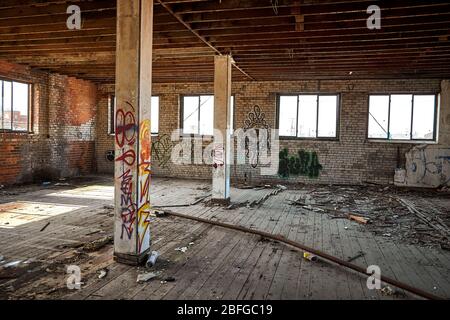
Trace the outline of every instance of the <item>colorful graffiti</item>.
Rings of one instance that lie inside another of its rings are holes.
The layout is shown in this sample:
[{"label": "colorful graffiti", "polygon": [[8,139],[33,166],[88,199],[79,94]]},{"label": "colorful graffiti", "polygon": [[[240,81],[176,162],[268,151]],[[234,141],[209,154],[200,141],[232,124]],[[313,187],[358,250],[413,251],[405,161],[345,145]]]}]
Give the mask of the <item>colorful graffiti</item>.
[{"label": "colorful graffiti", "polygon": [[121,219],[122,225],[120,239],[124,239],[131,240],[137,236],[137,253],[142,253],[148,249],[150,242],[149,224],[150,208],[150,188],[151,166],[151,129],[150,120],[144,120],[138,126],[136,122],[135,109],[133,105],[126,101],[128,108],[132,111],[125,111],[119,108],[116,113],[116,144],[119,150],[119,154],[115,160],[120,171],[119,181],[120,189],[120,197]]},{"label": "colorful graffiti", "polygon": [[[120,193],[120,200],[122,227],[121,238],[123,240],[125,235],[130,241],[133,235],[136,218],[136,205],[134,198],[133,166],[136,162],[136,154],[134,150],[134,146],[136,141],[136,122],[134,112],[130,111],[126,112],[122,109],[118,109],[116,113],[116,144],[120,150],[120,155],[115,159],[121,169],[121,175],[119,178],[121,195]],[[134,111],[134,107],[129,103],[126,104]]]},{"label": "colorful graffiti", "polygon": [[150,192],[151,170],[151,124],[149,118],[140,123],[140,127],[139,148],[140,152],[139,171],[139,181],[138,210],[138,252],[142,253],[148,249],[150,242],[150,233],[148,232],[149,226],[150,208]]},{"label": "colorful graffiti", "polygon": [[318,178],[323,167],[319,162],[318,156],[316,152],[309,152],[301,150],[295,155],[289,156],[289,149],[284,149],[280,152],[279,169],[279,175],[284,178],[288,178],[292,175],[297,176],[307,176],[312,179],[314,178]]}]

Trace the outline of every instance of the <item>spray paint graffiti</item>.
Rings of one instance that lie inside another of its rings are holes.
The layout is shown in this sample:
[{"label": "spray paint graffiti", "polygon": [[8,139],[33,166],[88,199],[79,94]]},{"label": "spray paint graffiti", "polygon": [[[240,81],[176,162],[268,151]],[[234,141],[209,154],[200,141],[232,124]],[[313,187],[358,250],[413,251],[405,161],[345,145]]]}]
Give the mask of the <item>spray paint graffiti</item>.
[{"label": "spray paint graffiti", "polygon": [[[136,121],[133,112],[126,112],[119,108],[116,113],[116,135],[115,137],[117,146],[121,149],[120,155],[116,158],[116,162],[120,165],[122,174],[119,178],[121,192],[120,197],[122,227],[121,240],[125,236],[131,240],[134,229],[134,225],[136,218],[136,204],[133,198],[134,189],[133,186],[133,166],[136,161],[136,154],[134,150],[134,145],[136,141]],[[134,107],[128,102],[127,103],[134,111]]]},{"label": "spray paint graffiti", "polygon": [[223,144],[215,144],[213,154],[213,167],[216,169],[223,167],[224,167],[225,163],[225,158],[224,160],[225,155],[224,146]]},{"label": "spray paint graffiti", "polygon": [[[260,154],[261,148],[266,148],[269,152],[271,149],[271,143],[270,139],[271,135],[271,129],[266,120],[265,113],[261,112],[261,109],[259,105],[255,105],[252,111],[248,114],[246,119],[244,122],[244,131],[252,129],[256,130],[258,141],[258,145],[255,151],[250,149],[252,148],[248,148],[248,143],[246,140],[246,156],[250,161],[250,163],[253,168],[257,168],[260,162]],[[259,129],[265,129],[267,133],[267,146],[259,146]]]},{"label": "spray paint graffiti", "polygon": [[448,186],[450,185],[450,148],[442,148],[435,146],[425,145],[427,146],[419,146],[415,147],[406,154],[406,174],[403,184],[411,186],[427,186],[431,187]]},{"label": "spray paint graffiti", "polygon": [[149,195],[151,176],[151,123],[148,118],[140,123],[139,140],[140,147],[139,174],[138,216],[138,252],[142,253],[149,248],[145,244],[150,244],[150,234],[148,231],[151,205],[150,204],[150,193]]},{"label": "spray paint graffiti", "polygon": [[309,152],[302,150],[299,151],[297,155],[289,156],[289,152],[288,149],[284,149],[280,152],[279,169],[279,175],[284,178],[287,178],[292,175],[297,176],[307,176],[312,179],[314,178],[318,178],[323,167],[319,162],[318,156],[316,152]]},{"label": "spray paint graffiti", "polygon": [[172,148],[172,144],[171,139],[169,135],[161,135],[158,140],[154,141],[152,145],[152,154],[154,159],[158,161],[158,164],[160,168],[167,169],[170,161],[171,160]]},{"label": "spray paint graffiti", "polygon": [[[131,110],[126,112],[122,109],[118,109],[116,113],[116,143],[120,151],[115,161],[122,172],[118,179],[120,186],[120,201],[122,226],[121,239],[125,239],[132,240],[137,228],[138,254],[148,249],[148,246],[143,244],[150,243],[150,235],[148,231],[149,226],[150,204],[150,195],[149,195],[151,171],[151,145],[150,120],[144,120],[137,126],[136,119],[134,113],[135,107],[127,101],[126,103]],[[137,134],[139,134],[139,154],[136,153],[136,148]],[[135,183],[139,184],[137,189]]]}]

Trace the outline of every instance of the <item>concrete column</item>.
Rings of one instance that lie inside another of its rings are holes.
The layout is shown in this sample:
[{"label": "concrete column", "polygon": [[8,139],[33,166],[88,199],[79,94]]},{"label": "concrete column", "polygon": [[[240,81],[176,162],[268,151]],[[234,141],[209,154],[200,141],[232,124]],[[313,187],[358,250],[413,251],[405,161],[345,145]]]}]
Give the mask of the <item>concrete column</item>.
[{"label": "concrete column", "polygon": [[214,118],[214,126],[215,130],[214,139],[214,154],[213,177],[212,200],[218,203],[229,203],[230,199],[230,180],[231,148],[231,135],[232,113],[230,108],[231,98],[231,81],[232,57],[228,55],[224,56],[215,56],[215,63],[214,93],[215,97]]},{"label": "concrete column", "polygon": [[145,259],[150,249],[150,233],[148,220],[150,211],[151,135],[150,114],[151,108],[153,25],[153,0],[129,0],[125,1],[117,1],[117,34],[116,69],[116,100],[117,98],[115,147],[116,152],[115,171],[115,216],[114,259],[119,262],[134,265],[142,263]]}]

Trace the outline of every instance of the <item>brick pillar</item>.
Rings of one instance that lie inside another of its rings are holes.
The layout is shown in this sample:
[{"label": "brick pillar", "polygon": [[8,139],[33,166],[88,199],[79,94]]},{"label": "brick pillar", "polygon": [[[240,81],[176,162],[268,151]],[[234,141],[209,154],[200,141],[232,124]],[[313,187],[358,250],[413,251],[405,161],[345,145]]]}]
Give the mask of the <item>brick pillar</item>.
[{"label": "brick pillar", "polygon": [[232,57],[228,55],[224,56],[215,56],[215,63],[214,93],[215,97],[214,118],[214,126],[215,130],[214,137],[214,156],[213,177],[212,200],[219,203],[228,203],[230,200],[230,180],[231,148],[231,134],[232,114],[230,109],[231,97],[231,81]]},{"label": "brick pillar", "polygon": [[150,233],[148,220],[150,208],[151,138],[150,111],[151,111],[153,23],[153,0],[128,0],[117,2],[117,34],[116,69],[116,96],[117,102],[115,147],[116,151],[115,172],[115,223],[114,256],[116,261],[123,263],[134,265],[142,263],[150,249]]}]

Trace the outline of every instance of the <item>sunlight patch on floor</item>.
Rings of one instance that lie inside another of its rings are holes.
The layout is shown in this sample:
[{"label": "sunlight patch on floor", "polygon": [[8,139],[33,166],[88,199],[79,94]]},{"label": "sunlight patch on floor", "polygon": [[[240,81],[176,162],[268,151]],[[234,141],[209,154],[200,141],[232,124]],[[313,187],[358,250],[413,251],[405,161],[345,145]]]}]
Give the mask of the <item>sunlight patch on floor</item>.
[{"label": "sunlight patch on floor", "polygon": [[55,204],[34,202],[19,201],[21,202],[14,202],[0,205],[0,228],[9,229],[29,223],[43,220],[52,217],[72,212],[82,208],[86,208],[88,206]]}]

